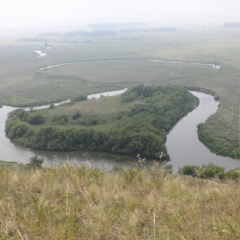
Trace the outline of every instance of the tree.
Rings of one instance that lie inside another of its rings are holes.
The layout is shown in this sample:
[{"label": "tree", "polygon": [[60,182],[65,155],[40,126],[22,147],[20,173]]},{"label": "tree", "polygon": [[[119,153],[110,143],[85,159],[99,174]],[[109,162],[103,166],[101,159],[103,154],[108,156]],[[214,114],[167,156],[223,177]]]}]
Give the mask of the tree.
[{"label": "tree", "polygon": [[32,157],[31,156],[29,166],[34,169],[38,168],[42,168],[41,167],[44,161],[43,158],[40,158],[36,155]]},{"label": "tree", "polygon": [[81,117],[81,113],[78,111],[77,111],[72,115],[72,119],[75,120]]}]

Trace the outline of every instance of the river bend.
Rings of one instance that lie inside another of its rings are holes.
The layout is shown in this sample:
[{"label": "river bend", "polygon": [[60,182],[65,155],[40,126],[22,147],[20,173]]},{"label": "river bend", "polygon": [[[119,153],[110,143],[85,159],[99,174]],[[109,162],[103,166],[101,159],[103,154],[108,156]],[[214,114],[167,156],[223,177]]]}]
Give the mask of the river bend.
[{"label": "river bend", "polygon": [[[240,161],[225,157],[215,155],[198,140],[197,129],[198,124],[206,121],[206,119],[217,111],[219,102],[214,100],[213,96],[198,92],[190,92],[194,95],[198,97],[200,102],[199,106],[186,116],[180,120],[167,136],[166,146],[171,159],[170,164],[172,164],[174,171],[177,171],[179,167],[182,167],[186,165],[198,165],[207,164],[211,162],[215,164],[226,168],[226,170],[232,169],[240,166]],[[8,114],[16,108],[7,106],[3,106],[0,109],[0,160],[9,161],[15,161],[21,163],[28,163],[30,158],[31,157],[36,154],[40,157],[44,157],[44,165],[48,167],[53,164],[57,164],[68,160],[74,163],[80,163],[84,162],[92,166],[99,167],[103,167],[107,169],[111,169],[115,166],[120,165],[126,167],[130,167],[131,164],[125,161],[115,161],[102,158],[100,153],[89,153],[90,157],[86,153],[77,151],[67,152],[50,151],[26,149],[27,148],[20,147],[12,143],[5,135],[5,124]],[[125,89],[119,91],[107,92],[94,95],[89,95],[87,99],[97,98],[103,95],[108,96],[117,95],[122,93],[127,90]],[[38,107],[33,108],[35,109],[40,109],[49,107],[49,105]]]},{"label": "river bend", "polygon": [[183,118],[182,118],[170,132],[167,137],[166,145],[169,156],[170,154],[171,161],[168,163],[172,165],[175,172],[179,169],[177,168],[187,165],[199,165],[212,163],[219,166],[223,167],[228,170],[240,167],[240,161],[227,157],[220,156],[213,153],[204,145],[199,141],[197,131],[197,127],[200,123],[204,123],[208,117],[216,112],[218,108],[219,102],[214,100],[214,97],[210,95],[204,93],[191,91],[193,95],[199,98],[199,103],[198,107]]}]

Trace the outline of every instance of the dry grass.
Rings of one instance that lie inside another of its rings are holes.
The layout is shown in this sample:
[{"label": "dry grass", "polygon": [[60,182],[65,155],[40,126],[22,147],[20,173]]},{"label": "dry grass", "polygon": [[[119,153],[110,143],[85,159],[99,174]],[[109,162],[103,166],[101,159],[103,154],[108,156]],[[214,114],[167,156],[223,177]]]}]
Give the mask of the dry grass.
[{"label": "dry grass", "polygon": [[1,178],[0,185],[0,239],[109,239],[216,239],[240,239],[240,223],[239,219],[240,209],[240,192],[239,183],[235,182],[221,183],[217,181],[210,181],[169,174],[165,171],[154,168],[148,171],[135,168],[131,170],[120,169],[114,172],[107,172],[103,170],[68,165],[60,167],[55,167],[48,169],[33,170],[7,169],[0,165]]}]

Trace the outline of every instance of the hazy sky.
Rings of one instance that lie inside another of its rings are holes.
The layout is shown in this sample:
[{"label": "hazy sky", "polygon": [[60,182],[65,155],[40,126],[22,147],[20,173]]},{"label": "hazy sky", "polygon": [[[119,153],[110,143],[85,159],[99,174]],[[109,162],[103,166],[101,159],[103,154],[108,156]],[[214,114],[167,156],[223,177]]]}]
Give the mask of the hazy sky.
[{"label": "hazy sky", "polygon": [[230,21],[240,21],[240,0],[0,0],[0,28],[20,28],[33,25],[57,25],[61,24],[66,25],[70,24],[75,25],[88,22],[92,23],[99,22],[159,22],[167,25],[175,22],[184,23],[201,23],[199,22],[208,23]]}]

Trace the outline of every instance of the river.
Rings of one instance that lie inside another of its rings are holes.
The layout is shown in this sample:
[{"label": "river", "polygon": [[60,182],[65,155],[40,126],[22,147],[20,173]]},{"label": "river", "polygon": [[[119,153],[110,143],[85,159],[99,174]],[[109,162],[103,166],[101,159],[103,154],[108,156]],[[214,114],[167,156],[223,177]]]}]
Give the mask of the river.
[{"label": "river", "polygon": [[219,102],[214,100],[214,97],[210,95],[204,93],[191,91],[194,96],[198,97],[200,102],[197,108],[195,109],[186,116],[179,121],[176,125],[170,132],[167,137],[166,145],[169,156],[170,154],[171,161],[168,163],[172,165],[175,172],[179,169],[177,168],[187,165],[199,165],[212,163],[219,166],[223,167],[228,170],[240,167],[240,161],[227,157],[220,156],[213,153],[204,145],[199,141],[197,131],[197,127],[200,123],[204,123],[208,117],[216,112],[218,108]]},{"label": "river", "polygon": [[48,55],[40,50],[36,50],[32,52],[38,56],[39,57],[43,57]]},{"label": "river", "polygon": [[[218,156],[212,153],[198,140],[197,131],[197,125],[202,122],[205,122],[208,117],[217,111],[219,102],[215,101],[211,95],[197,92],[190,92],[199,98],[200,102],[199,106],[194,110],[178,122],[168,135],[166,145],[171,161],[167,164],[172,164],[174,171],[185,165],[198,165],[207,164],[211,162],[217,165],[225,167],[227,170],[240,167],[240,161],[235,160],[227,157]],[[44,166],[48,167],[52,165],[68,161],[78,164],[81,163],[86,163],[91,166],[98,167],[103,167],[106,169],[111,169],[115,166],[119,166],[119,165],[130,168],[131,164],[127,161],[115,161],[103,158],[101,153],[86,153],[78,151],[65,152],[37,150],[27,149],[13,144],[5,135],[5,124],[8,114],[16,108],[5,106],[0,107],[0,160],[9,161],[15,161],[21,163],[28,163],[30,158],[36,154],[40,157],[44,158]],[[102,96],[111,96],[123,93],[126,89],[117,91],[107,92],[93,95],[89,95],[87,99],[98,98]],[[47,104],[46,106],[36,107],[33,109],[40,109],[50,107]]]},{"label": "river", "polygon": [[[158,59],[130,59],[136,61],[156,62],[161,63],[180,64],[182,64],[195,65],[209,67],[210,67],[220,71],[221,67],[219,64],[215,63],[214,64],[210,63],[193,62],[181,61],[170,60]],[[38,69],[38,72],[46,71],[51,69],[68,65],[76,64],[80,64],[94,62],[113,62],[122,61],[126,61],[126,59],[93,59],[91,60],[87,60],[72,62],[68,62],[52,65]]]}]

